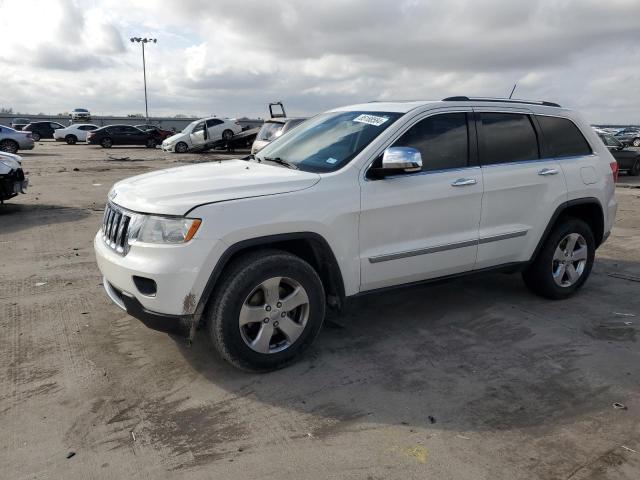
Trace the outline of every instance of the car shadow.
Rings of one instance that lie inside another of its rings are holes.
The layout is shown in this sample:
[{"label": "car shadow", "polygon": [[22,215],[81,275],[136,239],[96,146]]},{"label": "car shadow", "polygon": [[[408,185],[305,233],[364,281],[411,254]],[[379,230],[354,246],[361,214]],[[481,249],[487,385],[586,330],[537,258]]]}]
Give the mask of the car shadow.
[{"label": "car shadow", "polygon": [[37,205],[31,204],[11,203],[15,199],[11,199],[0,206],[0,235],[14,233],[43,225],[72,222],[80,220],[92,214],[88,209],[56,205],[39,204]]},{"label": "car shadow", "polygon": [[[545,300],[528,293],[518,275],[495,274],[363,296],[338,320],[342,327],[326,325],[313,346],[292,366],[267,374],[249,374],[230,366],[215,353],[206,330],[200,331],[190,349],[182,339],[176,339],[180,352],[194,370],[238,399],[245,394],[265,403],[321,418],[308,428],[314,437],[330,436],[341,428],[355,428],[355,424],[402,424],[458,431],[506,430],[569,423],[586,414],[594,414],[636,393],[640,366],[627,346],[636,341],[636,326],[625,326],[615,313],[620,311],[619,299],[628,291],[630,296],[624,311],[638,311],[637,283],[608,275],[619,270],[640,273],[638,263],[603,260],[597,263],[591,278],[579,294],[564,301]],[[606,334],[618,328],[618,335]]]}]

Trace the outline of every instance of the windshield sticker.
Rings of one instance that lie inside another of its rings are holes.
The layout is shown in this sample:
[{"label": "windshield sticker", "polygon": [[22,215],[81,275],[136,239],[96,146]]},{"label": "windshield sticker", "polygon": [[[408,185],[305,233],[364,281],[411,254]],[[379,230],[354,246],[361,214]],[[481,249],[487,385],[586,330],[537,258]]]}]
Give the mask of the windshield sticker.
[{"label": "windshield sticker", "polygon": [[337,163],[338,160],[334,158],[331,157],[326,160],[326,163],[333,164]]},{"label": "windshield sticker", "polygon": [[388,120],[388,117],[375,116],[375,115],[362,114],[352,120],[355,122],[363,123],[376,126],[380,126]]}]

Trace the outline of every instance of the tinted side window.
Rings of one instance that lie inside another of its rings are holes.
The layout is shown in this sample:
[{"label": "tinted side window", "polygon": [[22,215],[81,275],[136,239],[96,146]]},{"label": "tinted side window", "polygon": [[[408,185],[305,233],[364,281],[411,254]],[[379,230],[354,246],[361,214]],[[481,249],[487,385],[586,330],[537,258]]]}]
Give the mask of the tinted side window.
[{"label": "tinted side window", "polygon": [[200,122],[193,128],[192,133],[195,133],[200,131],[204,131],[205,122]]},{"label": "tinted side window", "polygon": [[214,126],[219,125],[223,123],[224,122],[218,119],[208,119],[210,120],[206,120],[206,124],[207,128],[209,128]]},{"label": "tinted side window", "polygon": [[483,165],[514,162],[532,160],[540,158],[537,137],[535,130],[528,115],[507,113],[478,113],[481,125],[480,140],[480,160]]},{"label": "tinted side window", "polygon": [[430,171],[464,167],[468,166],[468,134],[466,113],[449,113],[432,116],[422,120],[407,131],[395,142],[394,146],[411,147],[417,149],[421,153],[423,165],[423,171]]},{"label": "tinted side window", "polygon": [[536,116],[542,130],[545,142],[547,156],[555,157],[588,155],[592,153],[590,146],[582,134],[573,122],[567,119],[555,117],[541,116]]}]

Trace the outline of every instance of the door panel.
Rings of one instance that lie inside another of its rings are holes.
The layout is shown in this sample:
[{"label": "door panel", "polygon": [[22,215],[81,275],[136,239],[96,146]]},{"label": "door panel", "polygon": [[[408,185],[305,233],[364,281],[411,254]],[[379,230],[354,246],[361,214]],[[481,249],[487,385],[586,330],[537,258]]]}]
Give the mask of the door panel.
[{"label": "door panel", "polygon": [[205,132],[205,122],[201,122],[195,126],[192,131],[190,135],[190,139],[193,146],[202,146],[206,143]]},{"label": "door panel", "polygon": [[539,132],[529,112],[499,111],[481,112],[476,115],[477,122],[479,150],[484,186],[476,268],[480,269],[502,264],[529,260],[553,213],[559,205],[567,199],[567,190],[563,171],[557,160],[552,158],[541,159]]},{"label": "door panel", "polygon": [[[362,290],[366,290],[433,278],[462,272],[473,269],[476,257],[482,190],[482,177],[479,166],[470,168],[433,173],[406,175],[375,181],[365,181],[362,187],[362,204],[360,233]],[[460,179],[474,179],[477,183],[464,186],[451,186]]]},{"label": "door panel", "polygon": [[423,280],[473,270],[476,258],[483,182],[480,168],[476,165],[475,136],[475,129],[469,129],[467,112],[449,111],[429,115],[416,121],[392,145],[418,150],[422,159],[422,171],[414,174],[402,174],[380,180],[366,179],[361,185],[360,245],[362,290],[366,290]]}]

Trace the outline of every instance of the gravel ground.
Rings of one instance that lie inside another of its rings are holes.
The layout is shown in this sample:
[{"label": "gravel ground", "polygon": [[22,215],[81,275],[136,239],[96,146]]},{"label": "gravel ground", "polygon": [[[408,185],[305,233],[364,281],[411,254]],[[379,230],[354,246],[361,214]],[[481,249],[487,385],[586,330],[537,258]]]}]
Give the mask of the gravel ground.
[{"label": "gravel ground", "polygon": [[640,310],[640,187],[631,177],[621,177],[617,225],[609,241],[599,250],[594,271],[584,289],[572,299],[556,303],[535,297],[525,289],[519,277],[500,274],[402,290],[366,297],[341,319],[342,327],[327,326],[304,359],[286,369],[262,376],[240,372],[218,359],[203,331],[189,349],[181,339],[150,330],[112,304],[103,292],[91,241],[99,226],[107,192],[115,180],[184,163],[230,158],[228,154],[175,155],[142,148],[103,149],[79,144],[72,146],[43,141],[23,157],[31,182],[29,192],[0,207],[0,461],[5,479],[35,478],[334,479],[640,479],[640,351],[638,344]]}]

